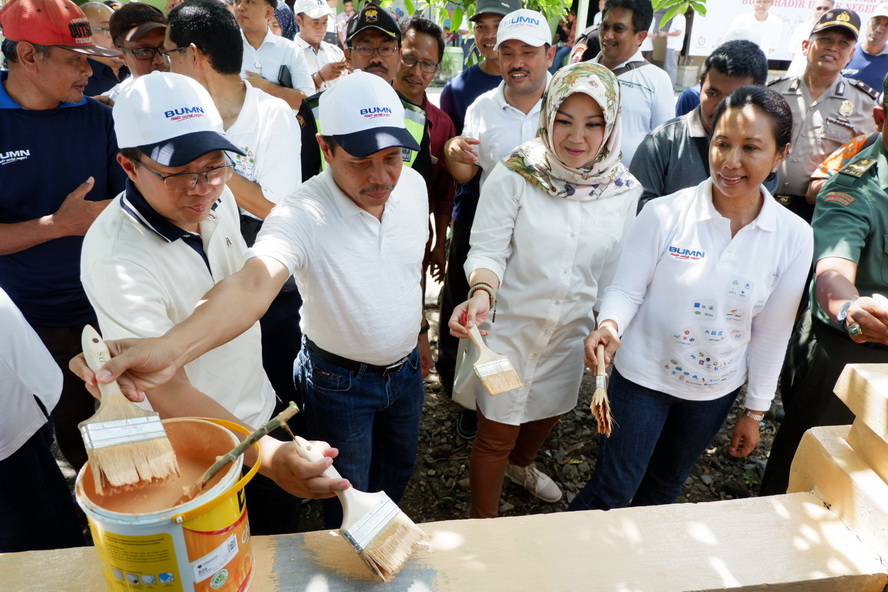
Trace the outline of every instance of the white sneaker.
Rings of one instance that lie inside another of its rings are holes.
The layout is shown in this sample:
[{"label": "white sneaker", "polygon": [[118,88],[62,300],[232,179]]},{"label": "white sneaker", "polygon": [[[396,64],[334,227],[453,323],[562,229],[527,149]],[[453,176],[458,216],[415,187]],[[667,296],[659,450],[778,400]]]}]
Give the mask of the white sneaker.
[{"label": "white sneaker", "polygon": [[543,501],[551,503],[559,501],[562,496],[562,492],[552,479],[537,469],[533,463],[526,467],[522,467],[508,463],[506,469],[506,477],[514,483],[523,486],[533,495]]}]

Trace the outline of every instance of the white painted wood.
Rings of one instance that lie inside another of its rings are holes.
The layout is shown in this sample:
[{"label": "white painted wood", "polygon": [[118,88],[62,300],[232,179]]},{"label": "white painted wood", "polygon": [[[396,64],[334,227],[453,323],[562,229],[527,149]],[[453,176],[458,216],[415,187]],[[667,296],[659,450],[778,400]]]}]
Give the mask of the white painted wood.
[{"label": "white painted wood", "polygon": [[888,484],[888,442],[882,439],[863,422],[855,421],[852,425],[847,437],[848,442],[854,451]]},{"label": "white painted wood", "polygon": [[848,364],[836,384],[834,391],[839,398],[844,402],[855,415],[857,420],[863,422],[884,441],[888,442],[888,364]]}]

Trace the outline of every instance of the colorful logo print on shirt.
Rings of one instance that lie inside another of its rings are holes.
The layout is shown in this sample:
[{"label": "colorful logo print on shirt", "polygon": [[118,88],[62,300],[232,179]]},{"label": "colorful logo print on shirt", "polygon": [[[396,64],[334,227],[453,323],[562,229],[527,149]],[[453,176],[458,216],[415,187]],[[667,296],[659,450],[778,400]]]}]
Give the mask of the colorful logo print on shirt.
[{"label": "colorful logo print on shirt", "polygon": [[705,256],[705,252],[703,251],[670,245],[668,248],[668,252],[673,259],[680,260],[687,260],[694,261],[703,259]]}]

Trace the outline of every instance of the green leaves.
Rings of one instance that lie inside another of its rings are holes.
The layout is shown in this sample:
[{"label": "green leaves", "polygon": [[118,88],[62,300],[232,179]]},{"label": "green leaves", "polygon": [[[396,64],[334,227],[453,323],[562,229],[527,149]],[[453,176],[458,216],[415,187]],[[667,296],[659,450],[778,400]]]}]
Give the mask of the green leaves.
[{"label": "green leaves", "polygon": [[653,0],[652,4],[655,11],[666,9],[666,12],[660,22],[667,22],[677,14],[684,14],[689,8],[700,14],[701,16],[705,16],[707,11],[705,5],[706,0]]}]

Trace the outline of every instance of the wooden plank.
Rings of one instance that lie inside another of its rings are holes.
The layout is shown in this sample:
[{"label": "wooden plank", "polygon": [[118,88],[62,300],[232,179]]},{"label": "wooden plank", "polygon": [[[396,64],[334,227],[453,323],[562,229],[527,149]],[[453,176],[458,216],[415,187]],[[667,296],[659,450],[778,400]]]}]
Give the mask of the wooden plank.
[{"label": "wooden plank", "polygon": [[812,491],[866,543],[882,557],[888,559],[888,485],[847,442],[850,426],[828,426],[809,429],[803,437],[792,463],[788,492]]},{"label": "wooden plank", "polygon": [[884,481],[888,484],[888,442],[882,439],[863,422],[855,421],[852,425],[847,437],[848,443],[854,450]]},{"label": "wooden plank", "polygon": [[883,440],[888,442],[888,364],[849,364],[844,369],[835,386],[834,392],[849,408],[856,415],[856,420],[864,423]]},{"label": "wooden plank", "polygon": [[[747,591],[767,589],[782,592],[882,592],[888,582],[885,567],[868,546],[811,492],[767,498],[576,513],[564,513],[486,520],[462,520],[422,524],[432,540],[411,559],[394,581],[385,585],[372,581],[358,557],[337,534],[325,531],[295,535],[253,538],[258,567],[250,592],[306,590],[333,592],[376,590],[408,592],[620,591]],[[0,555],[0,581],[4,590],[23,592],[103,590],[94,550],[84,548],[71,550]]]}]

